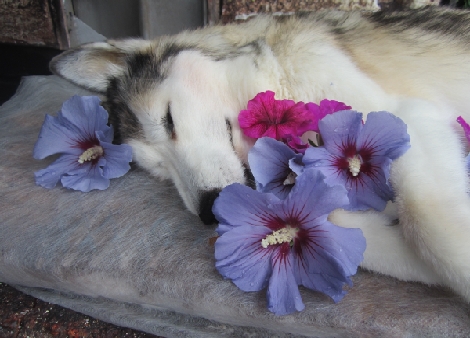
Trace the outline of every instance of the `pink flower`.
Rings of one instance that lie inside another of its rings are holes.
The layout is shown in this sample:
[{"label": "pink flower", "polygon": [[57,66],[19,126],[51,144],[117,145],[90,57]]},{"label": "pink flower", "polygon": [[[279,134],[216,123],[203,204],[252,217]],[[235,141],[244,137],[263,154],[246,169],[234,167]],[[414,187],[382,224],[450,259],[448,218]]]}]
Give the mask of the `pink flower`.
[{"label": "pink flower", "polygon": [[299,136],[299,130],[304,130],[306,126],[311,123],[313,118],[312,113],[308,110],[303,102],[295,102],[291,100],[274,100],[275,93],[271,91],[266,91],[256,95],[255,98],[249,101],[246,110],[242,110],[239,115],[239,123],[241,128],[247,136],[254,138],[269,137],[273,138],[277,140],[281,140],[289,135]]},{"label": "pink flower", "polygon": [[457,119],[457,122],[461,125],[464,130],[465,134],[466,137],[468,142],[470,142],[470,126],[460,115]]},{"label": "pink flower", "polygon": [[286,145],[293,150],[298,153],[304,154],[306,150],[310,147],[309,143],[304,143],[302,139],[300,137],[291,135],[287,135],[283,140]]},{"label": "pink flower", "polygon": [[313,119],[308,123],[301,125],[298,129],[298,136],[293,135],[289,135],[289,137],[286,137],[285,142],[290,148],[299,153],[304,153],[310,146],[308,140],[309,135],[305,133],[309,132],[313,132],[318,133],[319,129],[318,124],[321,119],[330,114],[340,111],[349,110],[353,107],[346,105],[342,102],[331,100],[323,99],[318,106],[316,103],[307,103],[306,108],[312,113]]},{"label": "pink flower", "polygon": [[313,118],[312,123],[304,127],[306,129],[300,130],[302,134],[307,131],[312,131],[319,132],[318,122],[326,116],[333,113],[340,111],[346,110],[350,110],[353,108],[350,106],[348,106],[342,102],[331,100],[323,99],[318,106],[316,103],[307,103],[306,106],[309,111],[313,114]]},{"label": "pink flower", "polygon": [[[470,126],[460,115],[457,119],[457,122],[461,125],[464,130],[467,141],[470,143]],[[470,171],[470,153],[466,158],[466,163],[468,171]]]}]

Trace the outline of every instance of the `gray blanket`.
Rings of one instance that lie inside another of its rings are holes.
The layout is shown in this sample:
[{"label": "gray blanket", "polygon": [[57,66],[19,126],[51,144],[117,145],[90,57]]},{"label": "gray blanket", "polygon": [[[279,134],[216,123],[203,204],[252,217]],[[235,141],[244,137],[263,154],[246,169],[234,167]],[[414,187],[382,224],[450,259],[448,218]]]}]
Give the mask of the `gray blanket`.
[{"label": "gray blanket", "polygon": [[171,183],[158,181],[140,169],[134,168],[122,178],[112,180],[109,190],[83,193],[58,187],[48,190],[35,185],[33,172],[49,165],[52,159],[40,161],[32,159],[32,150],[46,113],[55,115],[64,101],[74,94],[85,95],[90,94],[55,77],[26,77],[17,94],[0,108],[0,280],[34,296],[113,323],[168,337],[403,337],[468,337],[470,333],[469,306],[450,291],[440,288],[402,282],[392,278],[361,271],[353,278],[354,286],[340,303],[334,304],[327,296],[301,288],[302,297],[306,307],[303,312],[278,318],[267,310],[265,292],[245,293],[219,275],[214,266],[213,248],[209,240],[214,234],[214,230],[203,225],[197,217],[187,212]]}]

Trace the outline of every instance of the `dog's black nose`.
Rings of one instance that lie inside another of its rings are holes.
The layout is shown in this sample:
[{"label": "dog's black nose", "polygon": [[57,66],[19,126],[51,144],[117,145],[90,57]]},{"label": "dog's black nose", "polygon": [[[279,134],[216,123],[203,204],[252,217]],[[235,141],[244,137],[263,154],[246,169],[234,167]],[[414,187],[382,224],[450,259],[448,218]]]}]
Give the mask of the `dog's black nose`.
[{"label": "dog's black nose", "polygon": [[215,190],[205,191],[202,195],[200,200],[199,211],[199,216],[202,221],[205,225],[210,225],[216,223],[217,221],[212,211],[212,208],[215,200],[218,196],[221,190],[219,189],[213,189]]}]

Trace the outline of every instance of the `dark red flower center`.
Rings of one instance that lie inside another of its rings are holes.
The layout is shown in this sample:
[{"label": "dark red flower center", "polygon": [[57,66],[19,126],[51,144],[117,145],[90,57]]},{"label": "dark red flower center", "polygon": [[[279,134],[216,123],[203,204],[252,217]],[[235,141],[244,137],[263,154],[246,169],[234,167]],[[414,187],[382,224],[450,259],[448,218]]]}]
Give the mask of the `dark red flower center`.
[{"label": "dark red flower center", "polygon": [[102,157],[104,153],[104,149],[100,145],[99,140],[95,137],[88,137],[77,141],[76,146],[84,152],[79,156],[78,161],[79,163],[90,162],[94,165],[99,161],[100,157]]}]

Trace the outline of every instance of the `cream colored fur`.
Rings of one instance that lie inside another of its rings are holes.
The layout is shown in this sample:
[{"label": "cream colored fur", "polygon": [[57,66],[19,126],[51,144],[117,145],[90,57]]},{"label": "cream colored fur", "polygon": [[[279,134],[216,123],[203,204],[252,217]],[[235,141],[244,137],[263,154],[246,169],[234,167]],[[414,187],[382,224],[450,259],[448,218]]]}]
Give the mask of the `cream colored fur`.
[{"label": "cream colored fur", "polygon": [[[70,51],[54,60],[53,69],[60,75],[80,85],[102,92],[106,91],[107,77],[125,77],[127,56],[135,51],[155,54],[156,61],[169,45],[188,46],[160,65],[165,77],[142,91],[130,92],[124,98],[142,126],[142,133],[123,140],[133,146],[136,162],[158,177],[169,178],[174,182],[188,209],[197,214],[199,191],[223,187],[234,182],[244,183],[243,166],[253,142],[242,135],[237,123],[238,112],[259,92],[273,90],[278,99],[318,102],[325,98],[342,101],[364,113],[381,110],[390,111],[404,120],[411,138],[411,149],[392,165],[391,181],[397,194],[396,204],[390,204],[384,213],[371,212],[351,213],[339,210],[329,215],[332,221],[340,226],[361,228],[367,240],[364,268],[408,280],[447,285],[470,302],[470,207],[468,193],[468,175],[464,161],[466,143],[456,119],[460,114],[470,121],[467,96],[470,85],[470,52],[467,44],[449,35],[425,31],[417,26],[398,33],[382,26],[375,26],[357,13],[349,15],[333,11],[308,20],[291,18],[280,24],[271,17],[262,17],[242,25],[208,28],[154,41],[114,41],[86,46],[78,50]],[[169,102],[177,138],[171,139],[161,125]],[[332,34],[330,24],[323,23],[337,19],[345,33],[339,37]],[[232,122],[231,139],[225,120]],[[86,69],[90,69],[99,74],[95,76]],[[399,225],[393,225],[398,217]]]}]

